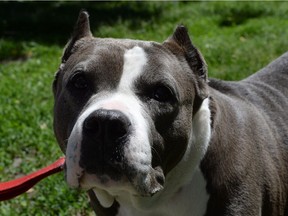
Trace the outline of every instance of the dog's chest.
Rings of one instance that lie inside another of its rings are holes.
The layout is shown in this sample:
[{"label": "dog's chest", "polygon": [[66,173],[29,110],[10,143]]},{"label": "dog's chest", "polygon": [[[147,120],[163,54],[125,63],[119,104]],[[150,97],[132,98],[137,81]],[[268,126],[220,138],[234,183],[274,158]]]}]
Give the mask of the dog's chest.
[{"label": "dog's chest", "polygon": [[[115,215],[118,216],[176,216],[174,215],[181,216],[201,216],[205,215],[206,210],[209,197],[206,190],[206,182],[202,173],[198,168],[193,177],[192,181],[188,184],[180,188],[176,193],[171,196],[170,193],[172,191],[164,191],[160,199],[151,199],[148,203],[146,200],[138,205],[144,205],[148,207],[150,211],[139,210],[133,207],[121,204],[118,210],[118,214]],[[137,203],[138,201],[133,200]]]}]

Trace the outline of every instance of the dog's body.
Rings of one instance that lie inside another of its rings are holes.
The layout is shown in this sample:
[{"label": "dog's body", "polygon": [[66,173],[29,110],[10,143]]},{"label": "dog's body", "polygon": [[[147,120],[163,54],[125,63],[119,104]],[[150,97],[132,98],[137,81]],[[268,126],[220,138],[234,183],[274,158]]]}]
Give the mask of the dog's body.
[{"label": "dog's body", "polygon": [[55,113],[54,124],[56,136],[60,146],[66,154],[66,176],[68,184],[73,187],[87,189],[91,198],[93,207],[98,216],[123,216],[222,215],[288,215],[288,116],[286,112],[288,105],[288,52],[262,70],[244,80],[237,82],[227,82],[207,79],[206,65],[200,53],[192,44],[184,27],[178,27],[171,38],[162,44],[142,41],[93,38],[89,26],[88,16],[86,12],[81,12],[72,38],[65,50],[60,68],[53,86],[55,97]]}]

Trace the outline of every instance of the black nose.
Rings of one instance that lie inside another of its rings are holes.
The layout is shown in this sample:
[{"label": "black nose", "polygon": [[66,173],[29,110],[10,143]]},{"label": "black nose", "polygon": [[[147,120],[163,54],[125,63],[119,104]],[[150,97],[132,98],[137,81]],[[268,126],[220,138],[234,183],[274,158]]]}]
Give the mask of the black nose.
[{"label": "black nose", "polygon": [[114,178],[119,175],[120,165],[123,160],[123,153],[126,142],[127,144],[128,137],[130,133],[130,128],[129,130],[131,124],[127,116],[121,112],[116,110],[110,110],[100,109],[93,112],[84,120],[82,128],[81,153],[79,165],[85,169],[87,173],[105,174],[109,175]]},{"label": "black nose", "polygon": [[120,142],[120,140],[124,138],[128,133],[129,126],[130,124],[128,119],[122,112],[115,110],[110,110],[100,109],[91,113],[85,120],[83,124],[83,129],[85,134],[86,133],[89,137],[94,138],[95,138],[100,141],[104,144],[109,146],[110,145],[114,145]]}]

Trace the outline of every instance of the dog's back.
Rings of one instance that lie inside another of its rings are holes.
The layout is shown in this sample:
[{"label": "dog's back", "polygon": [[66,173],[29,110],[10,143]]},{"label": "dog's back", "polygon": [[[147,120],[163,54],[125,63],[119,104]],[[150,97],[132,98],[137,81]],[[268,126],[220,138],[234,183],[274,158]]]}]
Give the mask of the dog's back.
[{"label": "dog's back", "polygon": [[[210,180],[211,184],[208,183],[208,190],[214,191],[215,199],[210,199],[210,205],[215,213],[223,214],[224,206],[218,208],[216,205],[221,206],[223,200],[219,201],[225,197],[225,201],[232,202],[233,192],[229,191],[224,195],[216,191],[223,182],[230,182],[230,185],[225,183],[225,187],[232,190],[236,187],[241,188],[242,197],[239,201],[240,204],[245,199],[255,205],[261,204],[259,208],[268,215],[284,215],[288,214],[287,202],[288,198],[288,119],[287,111],[288,105],[288,51],[266,67],[249,77],[241,81],[235,82],[230,82],[211,79],[209,83],[210,89],[212,93],[211,101],[213,101],[213,95],[216,102],[221,96],[223,105],[218,103],[214,108],[212,102],[211,109],[223,113],[219,115],[233,116],[234,122],[229,122],[225,125],[215,123],[215,133],[218,133],[218,137],[222,137],[221,140],[211,140],[217,144],[210,145],[210,150],[203,161],[202,166],[203,173],[211,173],[205,177]],[[214,172],[212,167],[208,167],[211,162],[209,158],[215,151],[222,152],[222,156],[217,163],[221,163],[224,161],[235,164],[239,163],[243,167],[247,167],[242,172],[243,176],[237,180],[233,178],[233,169],[238,167],[231,168],[227,172],[227,168],[223,162],[223,173],[219,170]],[[250,176],[254,180],[247,185],[242,185],[246,176]],[[234,214],[238,214],[232,205],[224,211]],[[254,194],[244,195],[248,190],[251,194],[251,185],[256,188],[259,187]],[[235,133],[230,130],[232,124],[238,128]],[[250,134],[250,143],[245,142],[247,134]],[[233,142],[239,144],[236,146],[230,147]],[[254,215],[247,210],[246,215]],[[223,159],[228,151],[229,156],[225,159]],[[215,121],[220,118],[216,114]],[[244,208],[249,209],[243,202]],[[208,210],[207,215],[210,215]]]},{"label": "dog's back", "polygon": [[[244,80],[240,83],[243,85],[243,91],[245,91],[247,100],[251,101],[259,110],[261,112],[269,119],[271,129],[275,130],[275,134],[278,134],[279,145],[282,149],[283,153],[287,158],[288,152],[288,117],[287,113],[288,103],[288,52],[287,52],[264,68],[258,72]],[[286,166],[288,169],[288,162],[286,159]]]},{"label": "dog's back", "polygon": [[[273,122],[277,127],[277,133],[281,134],[282,139],[282,143],[286,144],[288,151],[288,117],[287,113],[288,103],[288,52],[287,52],[256,73],[241,81],[237,82],[228,82],[211,79],[209,84],[212,88],[216,89],[224,94],[234,96],[250,103],[258,109],[265,116],[270,119],[269,122]],[[280,127],[283,130],[279,130]]]}]

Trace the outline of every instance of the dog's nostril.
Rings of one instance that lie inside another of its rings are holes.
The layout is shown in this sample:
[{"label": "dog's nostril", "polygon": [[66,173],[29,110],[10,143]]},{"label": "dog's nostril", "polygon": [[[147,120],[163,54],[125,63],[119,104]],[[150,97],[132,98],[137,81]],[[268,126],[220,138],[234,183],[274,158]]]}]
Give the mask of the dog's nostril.
[{"label": "dog's nostril", "polygon": [[112,140],[116,140],[120,138],[121,138],[127,134],[127,126],[124,121],[123,121],[120,119],[114,119],[114,120],[107,122],[107,134]]},{"label": "dog's nostril", "polygon": [[101,132],[101,123],[97,117],[95,116],[89,116],[84,122],[84,128],[88,131],[93,132],[96,134],[94,135],[99,135]]}]

